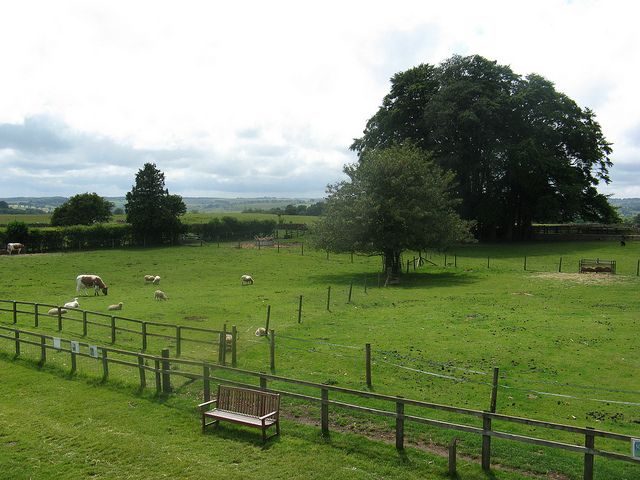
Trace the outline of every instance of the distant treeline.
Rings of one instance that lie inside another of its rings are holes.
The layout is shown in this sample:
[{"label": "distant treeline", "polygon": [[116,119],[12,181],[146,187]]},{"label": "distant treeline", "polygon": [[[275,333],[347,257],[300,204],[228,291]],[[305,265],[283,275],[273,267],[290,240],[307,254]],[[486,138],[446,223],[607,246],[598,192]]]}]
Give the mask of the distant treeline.
[{"label": "distant treeline", "polygon": [[325,202],[321,201],[310,205],[303,205],[305,204],[296,205],[290,204],[285,206],[284,208],[276,207],[268,209],[252,208],[244,209],[241,213],[265,213],[283,215],[297,215],[318,216],[323,214],[324,210]]},{"label": "distant treeline", "polygon": [[275,230],[277,223],[273,220],[245,220],[241,221],[236,218],[228,216],[220,218],[216,218],[204,224],[191,224],[187,225],[189,233],[199,234],[203,241],[228,241],[252,239],[256,236],[263,236],[271,234]]}]

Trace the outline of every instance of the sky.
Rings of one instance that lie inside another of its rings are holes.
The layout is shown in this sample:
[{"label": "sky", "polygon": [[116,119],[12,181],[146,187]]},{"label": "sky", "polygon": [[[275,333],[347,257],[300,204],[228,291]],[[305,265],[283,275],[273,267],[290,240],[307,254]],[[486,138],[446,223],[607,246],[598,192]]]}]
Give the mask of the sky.
[{"label": "sky", "polygon": [[534,0],[484,1],[334,0],[313,1],[182,1],[0,0],[0,198],[19,196],[68,196],[91,191],[103,196],[124,196],[135,182],[135,174],[148,161],[164,172],[169,193],[185,196],[322,198],[327,185],[343,179],[342,166],[357,160],[350,148],[389,90],[392,75],[422,63],[439,64],[453,55],[480,55],[508,66],[521,75],[539,73],[581,106],[594,110],[607,140],[613,144],[611,184],[598,186],[600,192],[619,198],[640,197],[640,28],[640,3],[631,0],[587,1]]}]

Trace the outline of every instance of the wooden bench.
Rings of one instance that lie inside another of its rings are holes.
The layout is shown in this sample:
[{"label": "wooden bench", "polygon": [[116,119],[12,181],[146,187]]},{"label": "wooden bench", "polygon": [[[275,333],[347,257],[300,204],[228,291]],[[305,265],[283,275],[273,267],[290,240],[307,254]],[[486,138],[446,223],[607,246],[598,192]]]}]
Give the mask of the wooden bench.
[{"label": "wooden bench", "polygon": [[579,263],[579,273],[616,273],[616,260],[589,259],[581,259]]},{"label": "wooden bench", "polygon": [[[261,429],[263,442],[267,441],[266,430],[275,425],[276,433],[271,436],[280,435],[279,418],[280,395],[263,391],[222,385],[218,385],[217,397],[198,406],[202,414],[202,427],[203,433],[207,426],[216,424],[222,420]],[[214,421],[207,422],[208,417]],[[215,408],[209,408],[215,404]]]}]

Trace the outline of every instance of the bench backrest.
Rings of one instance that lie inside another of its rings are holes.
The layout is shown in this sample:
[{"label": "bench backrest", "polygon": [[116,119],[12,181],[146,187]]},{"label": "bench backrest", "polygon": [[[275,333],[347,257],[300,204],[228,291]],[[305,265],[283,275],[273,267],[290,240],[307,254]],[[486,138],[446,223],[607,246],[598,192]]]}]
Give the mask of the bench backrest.
[{"label": "bench backrest", "polygon": [[223,385],[218,385],[217,404],[217,408],[224,410],[243,414],[256,417],[259,417],[267,414],[279,410],[280,399],[280,395],[258,390],[254,390]]}]

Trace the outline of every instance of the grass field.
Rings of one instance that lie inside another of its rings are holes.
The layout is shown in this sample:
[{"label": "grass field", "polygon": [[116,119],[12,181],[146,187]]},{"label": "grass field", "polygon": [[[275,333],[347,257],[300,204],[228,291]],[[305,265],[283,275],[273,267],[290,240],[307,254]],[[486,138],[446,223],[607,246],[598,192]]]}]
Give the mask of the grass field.
[{"label": "grass field", "polygon": [[[429,255],[432,262],[404,276],[400,286],[377,288],[380,258],[325,254],[295,245],[276,249],[236,248],[232,245],[123,250],[0,257],[0,298],[61,304],[75,296],[74,279],[78,273],[98,273],[109,285],[109,296],[80,298],[80,308],[104,312],[109,303],[124,302],[123,316],[145,320],[218,328],[224,323],[239,327],[238,359],[240,368],[263,371],[269,368],[268,341],[252,334],[265,323],[267,306],[271,306],[270,327],[277,332],[277,375],[364,389],[364,343],[372,344],[374,388],[376,392],[478,409],[488,409],[492,367],[501,368],[497,412],[580,426],[587,426],[639,436],[639,406],[622,403],[639,403],[637,324],[640,301],[640,279],[636,275],[640,244],[592,243],[474,245],[447,254]],[[569,478],[580,478],[582,458],[578,455],[498,441],[493,444],[493,461],[508,467],[522,468],[543,474],[552,470]],[[335,425],[366,433],[386,431],[386,422],[340,412],[331,418]],[[597,459],[596,478],[640,478],[640,471],[636,466]],[[617,261],[618,275],[576,274],[579,258],[610,258]],[[453,434],[443,430],[413,427],[406,432],[415,444],[446,444]],[[167,302],[153,301],[154,286],[142,283],[144,274],[162,275],[161,288],[171,297]],[[202,386],[187,385],[173,402],[196,404]],[[477,438],[462,436],[461,452],[470,456],[479,454]],[[139,338],[121,335],[117,347],[139,349]],[[188,347],[183,356],[211,359],[214,352]],[[89,331],[89,341],[106,344],[109,339],[107,331]],[[135,375],[123,371],[112,376],[124,385],[135,385]],[[293,402],[288,409],[302,417],[316,412]],[[240,286],[240,274],[251,273],[257,281],[253,286]],[[54,319],[41,322],[41,332],[56,332]],[[598,442],[609,449],[628,454],[628,446]],[[551,438],[578,444],[581,439],[557,434]],[[299,295],[303,296],[302,324],[297,322]],[[319,430],[293,423],[284,431],[310,428],[317,436]],[[180,413],[197,423],[196,415],[185,406]],[[31,327],[33,322],[21,317],[18,327]],[[154,350],[174,345],[169,341],[152,345]],[[69,329],[59,334],[71,338],[79,332]],[[394,474],[376,472],[371,475],[395,479]],[[331,285],[331,301],[327,311],[327,289]],[[0,315],[0,323],[10,323],[9,315]],[[80,371],[91,377],[91,368],[81,366]],[[5,342],[0,349],[9,353],[12,347]],[[352,302],[346,302],[352,284]],[[390,451],[390,461],[398,456]]]}]

